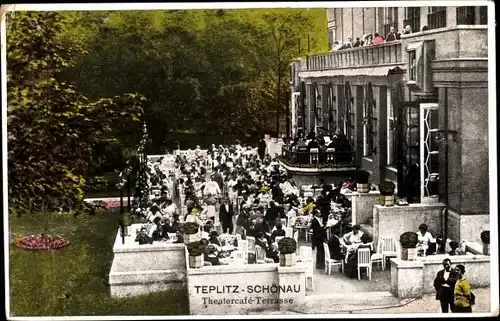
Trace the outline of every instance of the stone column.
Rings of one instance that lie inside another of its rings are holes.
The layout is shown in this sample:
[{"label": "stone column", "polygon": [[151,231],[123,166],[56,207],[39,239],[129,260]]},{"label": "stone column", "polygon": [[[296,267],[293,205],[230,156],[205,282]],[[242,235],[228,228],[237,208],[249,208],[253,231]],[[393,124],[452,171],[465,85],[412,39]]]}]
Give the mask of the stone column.
[{"label": "stone column", "polygon": [[379,182],[385,181],[385,168],[387,164],[387,139],[388,135],[387,120],[387,90],[388,90],[387,86],[381,86],[376,88],[378,88],[378,92],[376,98],[377,102],[374,112],[377,118],[376,123],[376,129],[377,133],[376,146],[378,162]]},{"label": "stone column", "polygon": [[422,298],[424,288],[423,279],[423,272],[424,264],[420,260],[414,261],[405,261],[395,258],[390,259],[391,273],[391,292],[399,298]]},{"label": "stone column", "polygon": [[355,97],[355,101],[354,110],[355,114],[354,135],[354,150],[356,153],[356,158],[355,162],[357,167],[362,167],[363,150],[364,146],[363,145],[363,126],[364,116],[363,112],[364,96],[364,86],[353,86],[353,94]]},{"label": "stone column", "polygon": [[305,264],[312,264],[309,262],[303,262],[291,267],[278,267],[279,285],[280,289],[279,296],[280,302],[279,307],[280,311],[295,310],[301,309],[305,303],[305,274],[306,268]]}]

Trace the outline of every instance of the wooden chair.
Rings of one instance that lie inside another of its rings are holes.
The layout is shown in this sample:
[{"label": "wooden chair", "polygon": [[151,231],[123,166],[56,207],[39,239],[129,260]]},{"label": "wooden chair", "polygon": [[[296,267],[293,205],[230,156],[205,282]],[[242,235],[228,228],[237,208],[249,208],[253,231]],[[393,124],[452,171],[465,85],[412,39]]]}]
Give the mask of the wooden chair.
[{"label": "wooden chair", "polygon": [[361,280],[361,268],[366,268],[370,281],[371,279],[372,268],[371,255],[371,250],[368,248],[361,248],[357,250],[358,265],[357,270],[358,268],[358,280]]},{"label": "wooden chair", "polygon": [[384,271],[386,266],[387,258],[392,257],[397,257],[398,255],[397,243],[395,239],[392,237],[380,237],[379,239],[379,243],[381,243],[381,252],[383,256],[382,266]]},{"label": "wooden chair", "polygon": [[343,265],[344,267],[343,260],[337,260],[331,259],[330,255],[330,251],[327,243],[323,243],[324,250],[325,254],[325,274],[328,270],[328,274],[330,275],[332,266],[341,266],[342,268],[342,270],[344,270]]},{"label": "wooden chair", "polygon": [[384,258],[382,252],[382,243],[380,240],[377,247],[377,251],[373,254],[372,253],[371,258],[372,264],[375,263],[382,267],[382,270],[385,270],[384,262]]},{"label": "wooden chair", "polygon": [[313,254],[312,247],[308,246],[300,246],[299,251],[300,254],[299,255],[302,261],[313,261]]}]

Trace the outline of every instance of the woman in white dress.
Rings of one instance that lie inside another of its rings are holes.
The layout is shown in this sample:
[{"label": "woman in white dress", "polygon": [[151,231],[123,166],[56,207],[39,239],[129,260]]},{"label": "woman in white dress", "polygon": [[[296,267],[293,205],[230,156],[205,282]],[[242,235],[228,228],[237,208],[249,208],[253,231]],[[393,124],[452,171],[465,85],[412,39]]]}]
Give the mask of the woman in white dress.
[{"label": "woman in white dress", "polygon": [[428,253],[430,243],[435,243],[435,241],[432,235],[428,230],[428,226],[425,224],[421,224],[418,229],[416,233],[418,237],[417,249],[420,254],[421,252],[424,256],[432,253]]}]

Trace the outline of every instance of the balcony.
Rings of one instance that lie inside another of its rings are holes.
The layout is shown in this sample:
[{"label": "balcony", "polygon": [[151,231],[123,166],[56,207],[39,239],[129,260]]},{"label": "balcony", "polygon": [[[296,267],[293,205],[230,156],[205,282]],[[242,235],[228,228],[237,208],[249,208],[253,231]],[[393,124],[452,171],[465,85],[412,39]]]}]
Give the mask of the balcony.
[{"label": "balcony", "polygon": [[400,41],[394,41],[385,44],[362,47],[337,51],[311,56],[307,58],[307,63],[304,71],[320,71],[340,68],[359,67],[370,67],[380,65],[398,64],[403,63],[403,59],[402,46]]},{"label": "balcony", "polygon": [[286,146],[282,146],[282,155],[279,159],[287,165],[297,167],[322,168],[347,168],[354,167],[354,152],[350,151],[344,152],[337,151],[329,152],[320,149],[318,154],[316,152],[317,159],[315,160],[311,157],[311,153],[307,149],[303,150],[293,150]]}]

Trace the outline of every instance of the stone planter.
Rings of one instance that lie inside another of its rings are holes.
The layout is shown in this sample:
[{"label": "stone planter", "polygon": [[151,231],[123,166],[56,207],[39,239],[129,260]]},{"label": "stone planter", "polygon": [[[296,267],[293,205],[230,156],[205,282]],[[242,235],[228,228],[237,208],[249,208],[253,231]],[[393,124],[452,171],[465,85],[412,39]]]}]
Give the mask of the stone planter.
[{"label": "stone planter", "polygon": [[279,257],[280,266],[284,267],[285,266],[292,266],[296,265],[297,262],[296,253],[293,253],[289,254],[280,254]]},{"label": "stone planter", "polygon": [[188,244],[194,242],[200,241],[201,239],[201,238],[198,232],[194,234],[184,234],[183,239],[184,237],[184,244]]},{"label": "stone planter", "polygon": [[381,197],[383,201],[382,205],[387,206],[394,206],[395,198],[395,196],[393,195],[389,196],[381,196]]},{"label": "stone planter", "polygon": [[189,255],[189,267],[192,268],[200,268],[204,266],[204,255],[194,256]]},{"label": "stone planter", "polygon": [[486,255],[490,255],[490,244],[483,243],[483,254]]},{"label": "stone planter", "polygon": [[411,261],[417,259],[417,249],[415,248],[401,248],[401,260]]},{"label": "stone planter", "polygon": [[357,192],[360,193],[369,193],[370,190],[369,185],[370,184],[362,184],[358,183],[356,184]]}]

